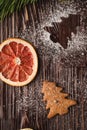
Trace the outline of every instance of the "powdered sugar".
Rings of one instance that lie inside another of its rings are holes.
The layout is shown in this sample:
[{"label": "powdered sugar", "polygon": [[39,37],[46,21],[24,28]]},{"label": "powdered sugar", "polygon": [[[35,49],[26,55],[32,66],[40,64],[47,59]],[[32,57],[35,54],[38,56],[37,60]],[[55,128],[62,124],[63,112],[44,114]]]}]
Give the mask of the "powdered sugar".
[{"label": "powdered sugar", "polygon": [[[72,1],[71,2],[67,1],[69,2],[64,2],[57,5],[56,5],[55,9],[52,10],[52,7],[49,8],[44,17],[41,17],[40,22],[40,24],[37,23],[37,20],[35,25],[29,26],[24,30],[21,31],[17,33],[17,37],[21,37],[31,42],[36,48],[38,52],[40,59],[42,56],[46,56],[47,60],[51,59],[54,64],[55,62],[55,61],[59,63],[60,62],[66,66],[69,65],[78,65],[82,63],[83,63],[84,55],[86,55],[87,51],[87,32],[86,28],[84,29],[85,22],[83,21],[84,17],[84,10],[80,16],[81,21],[81,26],[77,27],[77,34],[72,33],[71,35],[71,39],[72,40],[68,39],[68,44],[67,49],[65,49],[58,43],[59,42],[55,43],[51,40],[50,39],[50,33],[44,30],[45,25],[46,26],[53,26],[52,23],[55,22],[60,22],[62,21],[61,17],[69,17],[69,14],[75,14],[80,13],[80,11],[84,8],[79,8],[79,4]],[[40,85],[38,80],[38,88],[35,88],[35,86],[25,87],[24,86],[23,90],[19,88],[16,88],[16,102],[17,110],[23,110],[27,111],[29,108],[29,111],[32,111],[33,115],[37,110],[41,115],[45,109],[42,99],[41,88],[40,89],[41,83]],[[44,15],[42,14],[41,14],[42,16]],[[36,97],[34,96],[37,95]],[[43,11],[42,13],[44,13]]]}]

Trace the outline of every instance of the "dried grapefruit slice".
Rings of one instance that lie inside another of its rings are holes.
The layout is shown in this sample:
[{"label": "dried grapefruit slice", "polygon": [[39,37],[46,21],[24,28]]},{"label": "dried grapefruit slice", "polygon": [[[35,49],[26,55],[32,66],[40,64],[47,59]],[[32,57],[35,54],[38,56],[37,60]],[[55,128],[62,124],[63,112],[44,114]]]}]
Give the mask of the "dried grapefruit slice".
[{"label": "dried grapefruit slice", "polygon": [[38,60],[37,55],[35,50],[30,43],[27,42],[21,39],[17,38],[10,38],[3,42],[0,46],[0,79],[6,83],[11,85],[14,86],[23,86],[31,82],[35,76],[37,72],[38,66]]}]

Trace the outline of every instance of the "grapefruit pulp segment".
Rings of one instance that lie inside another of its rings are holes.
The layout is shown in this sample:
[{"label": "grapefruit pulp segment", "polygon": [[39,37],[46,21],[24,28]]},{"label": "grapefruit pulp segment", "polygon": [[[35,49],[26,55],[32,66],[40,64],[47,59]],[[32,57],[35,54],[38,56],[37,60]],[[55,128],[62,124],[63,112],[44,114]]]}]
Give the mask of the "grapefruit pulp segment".
[{"label": "grapefruit pulp segment", "polygon": [[28,79],[28,75],[20,66],[19,75],[19,81],[22,82],[27,80]]},{"label": "grapefruit pulp segment", "polygon": [[11,43],[9,44],[13,51],[15,55],[16,56],[18,52],[18,44],[16,42],[12,41],[13,42],[9,42]]},{"label": "grapefruit pulp segment", "polygon": [[18,51],[17,56],[19,56],[19,58],[22,54],[22,50],[23,52],[24,47],[20,42],[18,45]]},{"label": "grapefruit pulp segment", "polygon": [[6,70],[2,72],[2,75],[7,79],[11,79],[12,76],[15,68],[15,64],[14,66],[9,65],[9,66]]},{"label": "grapefruit pulp segment", "polygon": [[29,75],[31,75],[33,70],[32,67],[30,67],[26,65],[25,65],[21,67],[23,68],[22,69]]},{"label": "grapefruit pulp segment", "polygon": [[1,65],[8,61],[12,61],[12,57],[3,53],[4,52],[0,52],[0,65]]},{"label": "grapefruit pulp segment", "polygon": [[6,45],[2,48],[2,52],[7,55],[14,57],[15,55],[13,51],[10,46],[11,45],[6,44],[8,45]]}]

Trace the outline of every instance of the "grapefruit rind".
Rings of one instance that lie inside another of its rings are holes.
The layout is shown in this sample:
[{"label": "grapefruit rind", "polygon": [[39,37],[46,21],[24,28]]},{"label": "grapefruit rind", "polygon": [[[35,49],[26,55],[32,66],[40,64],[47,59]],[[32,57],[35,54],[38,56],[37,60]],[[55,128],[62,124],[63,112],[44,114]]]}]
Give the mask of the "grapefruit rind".
[{"label": "grapefruit rind", "polygon": [[38,67],[38,59],[37,54],[33,46],[28,42],[19,38],[10,38],[6,40],[0,44],[0,51],[1,51],[3,47],[11,42],[15,41],[15,42],[23,44],[25,46],[29,47],[29,48],[33,55],[33,60],[34,64],[33,67],[33,71],[31,75],[29,75],[29,77],[26,81],[20,82],[19,81],[15,82],[10,80],[11,79],[6,79],[2,74],[1,72],[0,75],[0,79],[6,83],[12,86],[23,86],[31,82],[35,77],[37,73]]}]

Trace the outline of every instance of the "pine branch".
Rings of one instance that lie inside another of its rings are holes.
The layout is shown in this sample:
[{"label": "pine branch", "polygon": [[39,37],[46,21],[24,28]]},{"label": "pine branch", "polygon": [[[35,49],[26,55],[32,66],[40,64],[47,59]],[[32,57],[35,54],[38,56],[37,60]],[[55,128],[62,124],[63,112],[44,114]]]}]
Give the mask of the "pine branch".
[{"label": "pine branch", "polygon": [[15,11],[18,11],[19,10],[27,4],[30,3],[36,2],[38,0],[0,0],[0,20],[3,20],[6,16],[11,14]]}]

